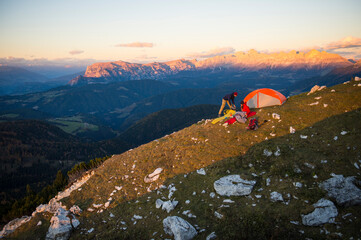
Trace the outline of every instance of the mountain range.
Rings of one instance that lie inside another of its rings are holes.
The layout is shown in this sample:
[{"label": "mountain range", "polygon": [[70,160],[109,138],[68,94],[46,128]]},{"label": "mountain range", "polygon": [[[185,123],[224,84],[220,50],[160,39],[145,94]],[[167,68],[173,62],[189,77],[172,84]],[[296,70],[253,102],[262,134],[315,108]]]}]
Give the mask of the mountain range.
[{"label": "mountain range", "polygon": [[[246,52],[237,52],[233,54],[213,57],[201,61],[193,60],[186,60],[182,59],[168,62],[160,63],[157,62],[145,64],[128,63],[123,61],[119,61],[103,63],[96,63],[87,67],[85,74],[74,79],[69,82],[70,85],[75,85],[101,83],[107,83],[117,81],[148,79],[168,79],[178,75],[197,72],[203,72],[203,74],[209,74],[226,70],[229,72],[236,72],[240,73],[249,72],[263,72],[268,75],[277,73],[279,74],[286,70],[288,75],[293,75],[288,78],[310,77],[312,76],[324,74],[335,68],[351,66],[353,64],[346,59],[336,54],[312,50],[306,53],[295,51],[268,54],[264,53],[260,53],[254,50]],[[298,77],[293,73],[297,73]]]}]

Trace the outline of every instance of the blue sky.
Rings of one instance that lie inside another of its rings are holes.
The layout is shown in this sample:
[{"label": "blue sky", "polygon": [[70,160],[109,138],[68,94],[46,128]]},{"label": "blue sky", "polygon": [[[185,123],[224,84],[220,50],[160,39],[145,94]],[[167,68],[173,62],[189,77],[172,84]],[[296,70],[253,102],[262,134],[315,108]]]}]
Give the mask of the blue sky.
[{"label": "blue sky", "polygon": [[40,0],[0,0],[0,57],[2,61],[47,62],[57,62],[61,64],[73,64],[84,62],[123,60],[133,62],[143,62],[164,61],[182,58],[199,58],[253,49],[264,52],[271,52],[295,50],[306,51],[313,48],[339,53],[346,57],[361,58],[361,0],[355,0],[267,0],[262,1],[222,0],[184,0],[180,1],[150,0],[115,1],[105,0],[100,1],[64,0],[58,1]]}]

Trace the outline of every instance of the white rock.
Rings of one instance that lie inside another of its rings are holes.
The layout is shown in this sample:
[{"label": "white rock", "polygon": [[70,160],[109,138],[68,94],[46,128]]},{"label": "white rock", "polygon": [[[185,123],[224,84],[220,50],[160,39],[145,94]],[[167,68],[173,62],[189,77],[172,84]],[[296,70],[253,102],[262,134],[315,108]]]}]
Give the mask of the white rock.
[{"label": "white rock", "polygon": [[327,107],[329,105],[327,104],[323,104],[324,107]]},{"label": "white rock", "polygon": [[178,201],[173,200],[173,201],[168,200],[168,201],[163,202],[162,206],[162,210],[166,210],[168,214],[171,211],[177,206],[178,202]]},{"label": "white rock", "polygon": [[103,204],[93,204],[94,209],[95,208],[99,208],[103,206]]},{"label": "white rock", "polygon": [[87,211],[92,212],[95,210],[91,208],[88,208]]},{"label": "white rock", "polygon": [[353,79],[356,81],[360,81],[361,79],[361,78],[357,76]]},{"label": "white rock", "polygon": [[347,133],[347,131],[343,131],[342,130],[341,135],[346,135]]},{"label": "white rock", "polygon": [[115,188],[118,192],[119,191],[122,189],[122,186],[115,186]]},{"label": "white rock", "polygon": [[272,179],[268,178],[266,180],[266,186],[269,186],[271,182],[271,180]]},{"label": "white rock", "polygon": [[70,237],[70,233],[73,227],[75,228],[81,223],[75,218],[74,214],[71,220],[68,216],[69,212],[64,209],[60,207],[54,215],[50,220],[51,224],[46,235],[46,240],[53,239],[67,239]]},{"label": "white rock", "polygon": [[88,233],[92,233],[94,230],[94,228],[92,228],[87,231]]},{"label": "white rock", "polygon": [[211,198],[213,198],[217,195],[213,192],[211,192],[210,195]]},{"label": "white rock", "polygon": [[310,91],[307,95],[309,95],[317,91],[320,87],[321,86],[315,85],[316,86],[312,87]]},{"label": "white rock", "polygon": [[234,203],[234,201],[230,199],[225,199],[224,198],[223,203]]},{"label": "white rock", "polygon": [[109,201],[105,203],[104,206],[106,208],[108,208],[110,204],[110,201]]},{"label": "white rock", "polygon": [[70,212],[76,215],[80,215],[82,212],[82,211],[79,206],[75,205],[73,205],[69,210]]},{"label": "white rock", "polygon": [[206,239],[207,240],[213,240],[217,238],[217,234],[216,236],[215,232],[213,232],[207,236]]},{"label": "white rock", "polygon": [[139,215],[133,215],[133,219],[138,220],[144,219],[143,218],[143,217]]},{"label": "white rock", "polygon": [[158,169],[154,170],[154,172],[144,177],[144,182],[146,183],[150,183],[156,181],[158,178],[159,180],[160,174],[163,170],[162,168],[156,168]]},{"label": "white rock", "polygon": [[270,151],[266,149],[264,149],[263,154],[264,155],[268,157],[269,157],[273,154],[272,151]]},{"label": "white rock", "polygon": [[160,199],[157,199],[156,202],[156,207],[157,209],[161,207],[162,207],[163,203],[164,202]]},{"label": "white rock", "polygon": [[277,147],[277,149],[275,153],[273,154],[277,157],[281,155],[281,153],[279,147]]},{"label": "white rock", "polygon": [[215,210],[214,214],[217,218],[222,219],[224,216],[216,211]]},{"label": "white rock", "polygon": [[110,213],[109,217],[114,218],[116,216],[114,214]]},{"label": "white rock", "polygon": [[334,139],[335,141],[338,140],[338,136],[335,136]]},{"label": "white rock", "polygon": [[185,203],[188,204],[190,203],[190,200],[186,200]]},{"label": "white rock", "polygon": [[334,223],[334,220],[338,213],[337,209],[334,204],[330,201],[326,199],[320,199],[317,203],[313,205],[315,209],[312,213],[302,216],[302,222],[304,225],[311,226],[316,226],[321,225],[327,223]]},{"label": "white rock", "polygon": [[291,125],[289,129],[289,130],[291,134],[294,134],[296,131]]},{"label": "white rock", "polygon": [[37,226],[41,226],[42,225],[42,221],[39,221],[37,224]]},{"label": "white rock", "polygon": [[259,199],[260,197],[261,199],[262,195],[255,195],[255,197]]},{"label": "white rock", "polygon": [[168,234],[174,236],[174,240],[188,240],[192,239],[197,235],[197,231],[196,230],[190,223],[183,219],[179,217],[175,216],[171,216],[164,219],[163,222],[164,231]]},{"label": "white rock", "polygon": [[0,238],[1,238],[13,232],[14,231],[23,224],[31,220],[32,217],[26,216],[24,216],[20,218],[17,218],[11,221],[5,225],[0,233]]},{"label": "white rock", "polygon": [[298,188],[302,188],[303,184],[299,182],[294,182],[293,185]]},{"label": "white rock", "polygon": [[320,103],[318,101],[310,104],[307,104],[311,106],[317,105]]},{"label": "white rock", "polygon": [[355,168],[360,169],[359,165],[355,162],[354,164]]},{"label": "white rock", "polygon": [[176,187],[171,185],[170,184],[169,189],[168,199],[172,199],[171,198],[176,190],[178,189],[174,188]]},{"label": "white rock", "polygon": [[214,182],[214,188],[219,195],[226,196],[241,196],[248,195],[252,192],[253,188],[253,187],[256,183],[256,181],[252,181],[244,180],[238,175],[231,175],[220,178],[219,180],[218,180]]},{"label": "white rock", "polygon": [[320,184],[320,187],[327,191],[328,192],[328,196],[336,199],[337,204],[343,206],[348,206],[361,205],[361,190],[355,185],[356,179],[354,176],[345,178],[343,175],[333,175],[333,178],[331,178],[327,180]]},{"label": "white rock", "polygon": [[281,194],[277,192],[271,192],[270,197],[271,201],[275,202],[279,201],[283,202],[283,199],[282,194]]},{"label": "white rock", "polygon": [[300,135],[300,138],[303,139],[307,139],[309,137],[305,135]]},{"label": "white rock", "polygon": [[315,167],[315,166],[309,163],[306,162],[303,164],[309,168],[314,169]]},{"label": "white rock", "polygon": [[280,119],[280,115],[276,113],[272,113],[272,117],[275,119]]},{"label": "white rock", "polygon": [[202,169],[198,169],[196,172],[201,175],[206,175],[206,170],[205,172],[204,168],[200,168]]}]

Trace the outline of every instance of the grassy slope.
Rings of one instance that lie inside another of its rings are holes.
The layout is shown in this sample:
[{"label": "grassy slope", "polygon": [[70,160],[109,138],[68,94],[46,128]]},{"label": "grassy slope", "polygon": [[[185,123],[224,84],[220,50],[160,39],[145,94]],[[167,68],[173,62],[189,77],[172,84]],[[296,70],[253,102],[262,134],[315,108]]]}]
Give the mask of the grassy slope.
[{"label": "grassy slope", "polygon": [[[134,149],[123,154],[114,156],[102,165],[80,191],[73,192],[64,202],[69,208],[72,204],[77,204],[84,210],[94,204],[105,203],[116,186],[124,187],[113,196],[113,201],[108,209],[98,214],[85,211],[80,218],[81,226],[72,234],[72,239],[86,238],[109,239],[131,239],[170,238],[163,231],[162,221],[166,216],[177,215],[204,230],[195,239],[203,239],[213,231],[223,239],[263,239],[267,238],[284,239],[311,237],[315,239],[326,238],[325,230],[330,232],[327,238],[337,237],[336,233],[342,233],[344,238],[361,237],[359,230],[361,216],[360,207],[338,208],[339,214],[336,220],[339,224],[327,224],[321,227],[308,227],[291,224],[290,221],[301,221],[300,214],[306,214],[313,210],[312,204],[327,195],[317,187],[318,183],[330,178],[331,173],[342,174],[349,176],[359,176],[360,172],[352,165],[360,160],[361,134],[359,124],[361,117],[361,87],[354,86],[355,82],[345,85],[340,85],[317,92],[309,96],[303,94],[292,97],[282,106],[270,107],[258,111],[257,115],[261,122],[266,119],[270,120],[259,129],[251,132],[245,129],[246,125],[234,124],[226,128],[220,125],[202,122]],[[227,174],[240,174],[243,178],[257,180],[257,185],[249,197],[220,197],[212,198],[208,195],[214,191],[212,182]],[[175,199],[179,201],[179,205],[170,213],[155,208],[155,199],[169,196],[167,188],[148,193],[146,188],[154,189],[162,184],[167,185],[174,184],[177,190],[174,194]],[[27,238],[29,231],[40,237],[45,235],[46,227],[32,228],[30,223],[23,226],[13,237]],[[159,166],[165,169],[156,183],[144,184],[143,177]],[[269,198],[271,191],[280,192],[289,204],[272,203]],[[264,148],[274,152],[280,148],[281,155],[268,157],[263,155]],[[231,199],[236,202],[229,204],[230,208],[221,207],[223,199]],[[206,167],[207,175],[203,176],[193,172],[202,167]],[[186,209],[198,217],[192,219],[181,214]],[[131,220],[134,214],[140,215],[144,218],[135,224]],[[292,182],[303,182],[304,188],[296,189]],[[281,114],[281,121],[272,119],[271,113]],[[224,215],[224,219],[217,219],[214,215],[214,210]],[[295,134],[289,134],[290,125],[297,130]],[[307,167],[305,162],[315,165],[314,169]],[[301,168],[302,173],[295,173],[295,167]],[[267,177],[271,179],[270,187],[266,185]],[[317,101],[319,105],[311,106],[307,105]],[[299,135],[307,135],[308,139],[301,139]],[[352,213],[350,217],[341,218],[347,213]],[[340,135],[341,131],[347,131],[347,135]],[[86,233],[91,228],[96,229],[91,233]],[[110,213],[115,214],[114,218],[109,217]],[[323,165],[320,160],[328,160]],[[254,195],[262,195],[259,200]],[[184,200],[190,200],[190,204],[186,204]],[[333,139],[338,135],[338,140]]]}]

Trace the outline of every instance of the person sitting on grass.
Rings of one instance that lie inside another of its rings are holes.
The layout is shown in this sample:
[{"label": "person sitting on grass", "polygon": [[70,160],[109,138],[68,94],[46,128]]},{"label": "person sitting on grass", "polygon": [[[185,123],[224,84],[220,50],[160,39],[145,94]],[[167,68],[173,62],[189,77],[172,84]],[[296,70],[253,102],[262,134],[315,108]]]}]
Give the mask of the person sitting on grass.
[{"label": "person sitting on grass", "polygon": [[[226,103],[227,103],[230,108],[231,109],[235,110],[236,108],[235,104],[234,99],[238,94],[237,92],[233,92],[230,94],[225,95],[222,99],[222,104],[219,111],[218,116],[219,117],[221,117],[221,114],[224,108]],[[233,104],[231,106],[230,101],[231,100]]]},{"label": "person sitting on grass", "polygon": [[247,118],[254,116],[256,113],[256,112],[249,110],[251,109],[247,106],[247,102],[244,102],[242,99],[241,104],[241,111],[246,112]]}]

